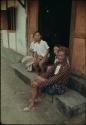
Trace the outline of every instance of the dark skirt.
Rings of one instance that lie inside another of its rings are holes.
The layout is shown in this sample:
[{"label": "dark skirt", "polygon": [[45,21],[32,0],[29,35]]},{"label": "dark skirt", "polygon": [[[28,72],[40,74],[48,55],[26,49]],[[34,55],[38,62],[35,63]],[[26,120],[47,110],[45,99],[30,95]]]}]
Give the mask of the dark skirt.
[{"label": "dark skirt", "polygon": [[52,95],[54,94],[58,94],[59,95],[64,94],[67,89],[67,87],[63,84],[52,84],[54,85],[50,85],[46,87],[41,88],[41,91]]}]

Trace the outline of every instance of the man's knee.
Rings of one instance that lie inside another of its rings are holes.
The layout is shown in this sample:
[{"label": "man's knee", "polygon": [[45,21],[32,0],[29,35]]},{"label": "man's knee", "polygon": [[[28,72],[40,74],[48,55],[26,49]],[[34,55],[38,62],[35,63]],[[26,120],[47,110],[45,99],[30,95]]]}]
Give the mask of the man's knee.
[{"label": "man's knee", "polygon": [[37,88],[38,86],[37,82],[33,81],[35,82],[32,82],[31,86],[34,88]]}]

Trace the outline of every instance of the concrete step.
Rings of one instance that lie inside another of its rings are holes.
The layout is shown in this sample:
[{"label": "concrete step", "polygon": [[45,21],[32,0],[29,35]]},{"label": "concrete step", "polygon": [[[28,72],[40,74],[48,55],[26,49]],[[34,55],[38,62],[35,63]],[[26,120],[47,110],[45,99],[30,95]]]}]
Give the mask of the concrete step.
[{"label": "concrete step", "polygon": [[86,97],[86,79],[85,78],[81,78],[73,75],[71,75],[70,80],[68,87],[79,92],[80,94]]},{"label": "concrete step", "polygon": [[[71,89],[68,89],[67,92],[62,95],[55,95],[54,99],[57,104],[57,109],[58,107],[59,111],[63,113],[63,115],[64,115],[70,118],[75,117],[78,115],[84,114],[86,110],[86,106],[85,108],[86,102],[86,98],[84,97],[79,93]],[[34,79],[35,76],[36,78],[37,74],[34,72],[27,72],[24,65],[20,63],[15,63],[17,64],[12,64],[11,66],[17,74],[24,82],[29,84],[31,83],[30,81]]]},{"label": "concrete step", "polygon": [[[86,97],[86,81],[85,83],[86,80],[75,76],[71,76],[70,79],[70,81],[68,85],[69,88],[77,91],[81,94]],[[36,75],[36,73],[32,72],[27,72],[24,65],[20,63],[16,63],[12,65],[12,67],[20,78],[26,83],[28,83],[28,80],[33,79]]]},{"label": "concrete step", "polygon": [[85,114],[81,114],[71,118],[67,118],[67,120],[65,120],[65,125],[86,125],[86,114],[84,113]]},{"label": "concrete step", "polygon": [[19,77],[20,78],[27,84],[28,84],[32,83],[30,81],[34,79],[37,75],[35,72],[30,72],[26,71],[25,66],[23,64],[19,63],[14,63],[16,64],[12,64],[11,66],[14,70],[15,72]]},{"label": "concrete step", "polygon": [[56,98],[56,101],[59,106],[58,109],[59,107],[59,111],[60,111],[65,115],[70,118],[76,116],[80,114],[86,113],[86,98],[79,93],[71,89],[68,89],[67,92],[66,92],[62,95],[56,95],[55,100]]},{"label": "concrete step", "polygon": [[4,58],[12,63],[16,63],[20,61],[23,57],[24,56],[10,49],[2,47],[1,50],[1,56],[4,57]]}]

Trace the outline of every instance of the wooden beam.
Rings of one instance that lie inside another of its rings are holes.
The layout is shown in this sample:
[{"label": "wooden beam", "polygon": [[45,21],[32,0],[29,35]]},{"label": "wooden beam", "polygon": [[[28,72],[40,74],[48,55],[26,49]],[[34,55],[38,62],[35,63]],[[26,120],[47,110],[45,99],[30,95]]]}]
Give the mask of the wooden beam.
[{"label": "wooden beam", "polygon": [[26,6],[26,0],[24,0],[24,2],[23,4],[21,0],[17,0],[21,5],[24,9]]}]

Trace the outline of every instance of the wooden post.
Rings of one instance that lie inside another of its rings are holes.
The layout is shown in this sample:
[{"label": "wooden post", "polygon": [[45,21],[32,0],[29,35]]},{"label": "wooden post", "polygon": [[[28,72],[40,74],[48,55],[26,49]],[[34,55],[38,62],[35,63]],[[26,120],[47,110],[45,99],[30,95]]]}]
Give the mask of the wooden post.
[{"label": "wooden post", "polygon": [[38,14],[39,10],[38,12],[39,8],[39,0],[29,0],[27,3],[27,30],[28,44],[28,49],[30,45],[30,43],[33,39],[32,38],[33,34],[37,29],[38,31]]}]

